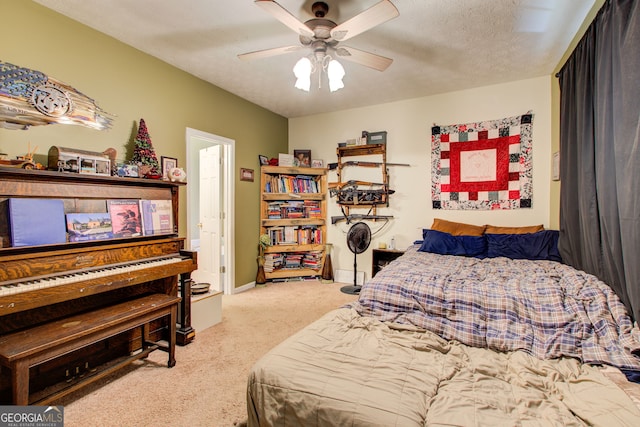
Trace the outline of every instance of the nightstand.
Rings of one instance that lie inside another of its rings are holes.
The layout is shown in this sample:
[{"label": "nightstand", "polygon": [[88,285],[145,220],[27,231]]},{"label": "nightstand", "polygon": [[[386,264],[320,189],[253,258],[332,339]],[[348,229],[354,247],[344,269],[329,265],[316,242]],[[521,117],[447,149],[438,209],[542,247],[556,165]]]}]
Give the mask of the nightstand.
[{"label": "nightstand", "polygon": [[395,249],[373,249],[372,256],[372,278],[383,268],[392,261],[404,254],[404,251]]}]

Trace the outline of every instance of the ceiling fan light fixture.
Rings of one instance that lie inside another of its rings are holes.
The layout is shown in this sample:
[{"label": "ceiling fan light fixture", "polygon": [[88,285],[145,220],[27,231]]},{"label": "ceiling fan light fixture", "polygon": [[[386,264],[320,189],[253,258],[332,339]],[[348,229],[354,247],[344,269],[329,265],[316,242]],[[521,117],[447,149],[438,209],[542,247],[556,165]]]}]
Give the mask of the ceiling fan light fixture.
[{"label": "ceiling fan light fixture", "polygon": [[298,34],[301,46],[287,46],[250,52],[238,55],[239,58],[245,60],[262,58],[289,53],[304,48],[311,48],[312,52],[308,57],[300,59],[292,69],[296,78],[295,87],[308,92],[311,85],[311,75],[317,70],[318,88],[321,88],[324,79],[323,72],[327,74],[331,93],[345,87],[342,80],[345,75],[345,71],[341,64],[331,58],[328,52],[333,51],[343,59],[378,70],[383,71],[392,63],[392,59],[368,52],[346,47],[338,47],[339,42],[347,40],[372,28],[398,16],[399,12],[390,0],[381,0],[376,4],[341,24],[337,24],[326,16],[329,10],[328,4],[323,1],[315,1],[310,8],[315,18],[302,22],[274,0],[254,0],[256,4]]},{"label": "ceiling fan light fixture", "polygon": [[312,66],[311,61],[306,57],[302,57],[296,64],[293,69],[294,74],[297,80],[296,79],[295,87],[302,90],[308,92],[310,91],[311,81]]},{"label": "ceiling fan light fixture", "polygon": [[342,65],[336,60],[330,60],[327,70],[327,75],[328,75],[330,91],[334,92],[344,87],[344,84],[342,80],[345,75],[345,71]]}]

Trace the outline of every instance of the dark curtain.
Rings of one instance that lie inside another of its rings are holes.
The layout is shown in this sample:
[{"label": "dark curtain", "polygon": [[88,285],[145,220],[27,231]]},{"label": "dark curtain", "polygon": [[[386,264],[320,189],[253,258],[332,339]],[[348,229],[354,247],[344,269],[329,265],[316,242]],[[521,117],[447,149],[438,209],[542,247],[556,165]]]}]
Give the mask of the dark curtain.
[{"label": "dark curtain", "polygon": [[561,161],[560,234],[559,248],[563,259],[567,264],[595,275],[612,287],[635,319],[640,320],[640,53],[640,2],[633,0],[610,0],[605,3],[580,42],[558,75],[561,93],[560,120],[560,157]]}]

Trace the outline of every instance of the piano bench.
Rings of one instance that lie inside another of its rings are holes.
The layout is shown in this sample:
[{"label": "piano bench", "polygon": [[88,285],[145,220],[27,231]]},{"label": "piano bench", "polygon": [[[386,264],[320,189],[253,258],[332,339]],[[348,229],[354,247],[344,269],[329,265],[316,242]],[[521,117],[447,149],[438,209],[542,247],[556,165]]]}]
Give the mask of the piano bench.
[{"label": "piano bench", "polygon": [[[21,331],[0,336],[0,364],[10,369],[14,405],[45,404],[70,393],[89,383],[96,381],[138,359],[144,358],[151,352],[157,349],[168,352],[168,367],[173,367],[176,363],[175,354],[177,308],[181,297],[162,294],[153,294],[126,302],[85,313],[71,316]],[[141,328],[142,349],[139,353],[133,354],[117,364],[103,371],[85,378],[36,402],[29,402],[29,369],[37,365],[138,327]],[[164,317],[169,317],[168,345],[149,341],[149,323]]]}]

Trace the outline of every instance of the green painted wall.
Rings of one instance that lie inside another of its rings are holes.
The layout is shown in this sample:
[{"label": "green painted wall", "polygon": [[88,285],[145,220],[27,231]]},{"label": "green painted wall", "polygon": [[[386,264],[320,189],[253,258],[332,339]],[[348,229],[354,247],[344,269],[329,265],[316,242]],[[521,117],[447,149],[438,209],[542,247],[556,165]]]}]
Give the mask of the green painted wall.
[{"label": "green painted wall", "polygon": [[[140,117],[146,122],[157,156],[163,155],[177,158],[180,166],[186,166],[184,130],[188,127],[236,140],[236,169],[243,167],[259,170],[258,154],[274,157],[280,152],[287,152],[288,132],[287,119],[264,109],[107,36],[30,1],[0,0],[3,17],[0,33],[2,47],[0,60],[40,71],[72,86],[95,100],[101,108],[115,116],[114,127],[107,131],[98,131],[78,126],[56,125],[34,127],[26,131],[0,129],[0,151],[13,157],[26,153],[29,146],[38,148],[35,160],[45,164],[49,147],[58,146],[100,151],[113,146],[121,159],[130,159]],[[255,280],[255,253],[246,249],[248,243],[253,247],[259,233],[259,178],[252,183],[239,181],[239,173],[235,170],[235,227],[236,249],[235,257],[236,287]],[[186,234],[186,193],[184,187],[181,191],[180,224],[181,236]]]}]

